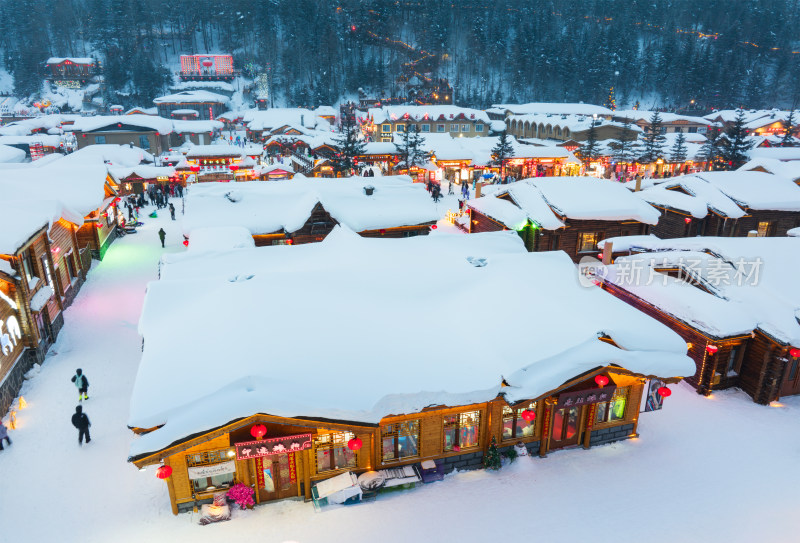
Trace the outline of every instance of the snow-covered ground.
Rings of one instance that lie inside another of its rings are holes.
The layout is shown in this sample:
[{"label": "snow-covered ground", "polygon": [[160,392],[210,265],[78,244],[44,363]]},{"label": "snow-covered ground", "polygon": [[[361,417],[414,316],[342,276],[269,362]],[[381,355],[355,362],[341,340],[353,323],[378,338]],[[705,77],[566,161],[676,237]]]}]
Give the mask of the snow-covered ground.
[{"label": "snow-covered ground", "polygon": [[[546,459],[523,458],[495,473],[479,471],[454,474],[442,482],[381,496],[375,501],[315,514],[312,505],[290,500],[261,506],[252,511],[235,511],[231,522],[199,527],[193,514],[171,515],[166,485],[155,477],[154,469],[139,473],[126,459],[132,435],[127,429],[128,403],[139,360],[141,341],[136,329],[146,283],[157,278],[157,261],[162,252],[184,251],[178,225],[163,211],[158,219],[148,219],[138,233],[115,241],[103,262],[95,265],[75,302],[65,313],[65,327],[40,372],[22,390],[29,406],[18,414],[18,430],[9,432],[14,443],[0,454],[0,541],[39,542],[122,542],[167,541],[171,543],[236,540],[275,542],[367,541],[394,542],[476,542],[538,538],[556,541],[674,542],[681,541],[720,543],[767,541],[780,543],[797,541],[797,515],[800,503],[800,396],[769,407],[757,406],[740,391],[726,391],[705,399],[681,383],[660,412],[641,414],[640,438],[596,448],[553,453]],[[92,422],[92,442],[80,448],[69,420],[77,402],[77,391],[69,379],[80,366],[91,382],[85,409]],[[156,232],[162,225],[167,232],[167,249],[162,251]],[[439,210],[457,209],[457,199],[449,196]],[[181,334],[180,323],[173,323],[175,334]]]}]

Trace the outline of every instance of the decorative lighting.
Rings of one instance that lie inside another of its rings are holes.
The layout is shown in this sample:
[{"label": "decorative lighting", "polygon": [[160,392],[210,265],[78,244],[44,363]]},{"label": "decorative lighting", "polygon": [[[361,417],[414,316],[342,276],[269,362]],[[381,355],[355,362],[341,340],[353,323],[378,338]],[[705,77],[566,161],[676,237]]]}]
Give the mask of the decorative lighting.
[{"label": "decorative lighting", "polygon": [[657,391],[659,395],[663,398],[665,398],[671,395],[672,394],[671,390],[667,387],[665,386],[661,386],[663,387],[659,387]]},{"label": "decorative lighting", "polygon": [[715,345],[707,345],[706,350],[708,354],[712,355],[718,352],[719,347]]},{"label": "decorative lighting", "polygon": [[27,403],[23,396],[21,396],[20,395],[18,404],[20,409],[23,409],[27,407]]},{"label": "decorative lighting", "polygon": [[609,378],[607,376],[603,375],[597,375],[594,379],[598,386],[602,387],[606,386],[609,382]]},{"label": "decorative lighting", "polygon": [[171,476],[172,472],[173,471],[171,467],[167,465],[163,465],[156,470],[156,476],[160,479],[164,480]]},{"label": "decorative lighting", "polygon": [[250,431],[251,435],[257,439],[262,439],[265,434],[266,436],[267,430],[265,425],[261,424],[256,424],[251,427]]},{"label": "decorative lighting", "polygon": [[363,444],[362,440],[357,437],[352,438],[354,439],[350,439],[347,443],[348,448],[353,451],[357,451],[362,448]]},{"label": "decorative lighting", "polygon": [[185,247],[188,247],[189,243],[189,240],[185,240],[182,242]]},{"label": "decorative lighting", "polygon": [[792,357],[796,358],[800,358],[800,349],[796,348],[791,348],[789,351],[789,355]]},{"label": "decorative lighting", "polygon": [[431,225],[431,229],[434,230],[438,228],[439,227],[435,224],[433,225]]},{"label": "decorative lighting", "polygon": [[532,410],[526,409],[521,413],[522,418],[527,422],[531,422],[535,419],[536,415]]},{"label": "decorative lighting", "polygon": [[692,220],[690,217],[686,217],[684,220],[686,224],[690,224]]}]

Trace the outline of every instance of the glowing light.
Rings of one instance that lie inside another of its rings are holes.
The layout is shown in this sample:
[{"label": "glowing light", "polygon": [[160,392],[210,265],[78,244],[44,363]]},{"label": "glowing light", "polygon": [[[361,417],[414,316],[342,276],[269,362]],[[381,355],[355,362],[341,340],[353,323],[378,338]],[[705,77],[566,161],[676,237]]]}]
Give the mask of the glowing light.
[{"label": "glowing light", "polygon": [[602,387],[606,386],[609,382],[609,378],[603,375],[597,375],[594,379],[598,386]]}]

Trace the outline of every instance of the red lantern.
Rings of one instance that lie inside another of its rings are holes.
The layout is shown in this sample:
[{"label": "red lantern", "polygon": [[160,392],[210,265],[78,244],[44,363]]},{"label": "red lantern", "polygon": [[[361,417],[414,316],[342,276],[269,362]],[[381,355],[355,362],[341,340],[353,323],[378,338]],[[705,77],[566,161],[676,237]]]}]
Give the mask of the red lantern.
[{"label": "red lantern", "polygon": [[385,229],[380,229],[380,231],[379,231],[381,235],[383,235],[387,232],[386,231]]},{"label": "red lantern", "polygon": [[237,165],[232,164],[227,167],[232,171],[235,171],[239,169],[239,166]]},{"label": "red lantern", "polygon": [[456,452],[460,452],[461,449],[460,446],[456,445],[453,448],[453,450]]},{"label": "red lantern", "polygon": [[156,476],[160,479],[164,480],[171,476],[172,472],[173,471],[171,467],[166,465],[162,465],[164,466],[159,467],[156,472]]},{"label": "red lantern", "polygon": [[211,67],[213,65],[213,61],[212,60],[207,58],[207,59],[202,60],[202,65],[207,68]]},{"label": "red lantern", "polygon": [[188,247],[189,243],[189,240],[185,240],[182,242],[184,246]]},{"label": "red lantern", "polygon": [[257,439],[261,439],[267,433],[267,429],[265,425],[261,424],[257,424],[252,426],[250,431],[251,435]]},{"label": "red lantern", "polygon": [[431,229],[434,230],[438,228],[439,227],[435,224],[431,226]]},{"label": "red lantern", "polygon": [[103,225],[99,222],[95,223],[96,228],[101,229]]},{"label": "red lantern", "polygon": [[194,172],[198,172],[200,170],[200,166],[196,165],[192,165],[191,167],[190,165],[190,170]]},{"label": "red lantern", "polygon": [[684,219],[686,224],[687,224],[691,223],[692,219],[689,217],[687,217]]},{"label": "red lantern", "polygon": [[361,439],[357,437],[354,438],[349,440],[347,444],[348,448],[353,451],[357,451],[361,448],[362,448],[363,443]]},{"label": "red lantern", "polygon": [[668,387],[664,386],[660,387],[659,387],[657,391],[659,395],[663,398],[670,396],[672,392],[671,391]]},{"label": "red lantern", "polygon": [[523,411],[521,415],[524,420],[528,422],[532,422],[535,419],[536,415],[533,411],[527,409]]},{"label": "red lantern", "polygon": [[718,350],[718,346],[714,345],[707,345],[706,349],[708,354],[711,355],[716,354]]},{"label": "red lantern", "polygon": [[789,352],[789,355],[792,357],[796,358],[800,358],[800,349],[796,348],[791,348]]},{"label": "red lantern", "polygon": [[598,386],[602,387],[606,386],[609,382],[609,378],[603,375],[597,375],[595,378],[595,382],[596,382]]}]

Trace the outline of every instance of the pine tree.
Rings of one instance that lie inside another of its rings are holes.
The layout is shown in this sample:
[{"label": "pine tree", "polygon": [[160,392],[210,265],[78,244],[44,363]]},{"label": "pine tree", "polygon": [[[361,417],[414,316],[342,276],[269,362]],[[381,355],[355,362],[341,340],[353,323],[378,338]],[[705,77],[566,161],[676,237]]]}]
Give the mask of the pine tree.
[{"label": "pine tree", "polygon": [[338,174],[351,174],[355,167],[356,157],[363,154],[365,149],[366,143],[359,138],[358,128],[354,120],[346,116],[342,123],[341,129],[341,133],[334,139],[336,152],[331,161],[334,171]]},{"label": "pine tree", "polygon": [[662,132],[662,119],[657,111],[650,117],[649,125],[645,128],[644,147],[642,158],[642,163],[655,163],[659,158],[663,158],[664,152],[664,146],[666,139]]},{"label": "pine tree", "polygon": [[422,165],[430,159],[430,153],[424,150],[423,146],[425,139],[420,134],[416,125],[409,125],[403,134],[400,143],[394,143],[400,158],[398,165],[400,167],[409,169],[413,167]]},{"label": "pine tree", "polygon": [[683,133],[681,131],[677,136],[676,140],[671,150],[670,158],[670,162],[677,163],[684,163],[687,158],[688,150],[685,144],[686,139]]},{"label": "pine tree", "polygon": [[597,159],[599,156],[599,145],[597,139],[597,132],[596,127],[598,123],[594,118],[591,122],[586,141],[580,148],[579,153],[587,168],[588,168],[590,162]]},{"label": "pine tree", "polygon": [[698,158],[707,163],[708,171],[714,169],[714,165],[719,163],[721,157],[720,146],[720,129],[717,127],[709,127],[709,128],[706,134],[706,142],[701,147],[698,154]]},{"label": "pine tree", "polygon": [[797,138],[794,137],[793,133],[797,128],[794,115],[795,111],[793,108],[786,119],[782,121],[782,124],[785,132],[780,145],[784,147],[797,146]]},{"label": "pine tree", "polygon": [[748,159],[748,152],[755,143],[752,141],[747,141],[747,132],[744,127],[745,121],[745,115],[744,111],[739,109],[733,125],[726,131],[727,143],[723,151],[723,157],[727,163],[727,167],[731,169],[736,169],[744,164]]},{"label": "pine tree", "polygon": [[497,445],[496,438],[492,437],[491,445],[484,456],[483,462],[485,469],[496,470],[500,469],[502,464],[501,458],[498,450]]},{"label": "pine tree", "polygon": [[514,150],[511,142],[508,138],[507,131],[504,129],[500,135],[497,143],[491,151],[492,161],[493,164],[499,166],[501,169],[501,177],[504,176],[504,169],[506,161],[514,155]]},{"label": "pine tree", "polygon": [[617,130],[617,138],[609,145],[613,151],[613,158],[618,162],[630,164],[634,162],[638,153],[638,137],[632,128],[632,119],[625,118],[622,127]]}]

